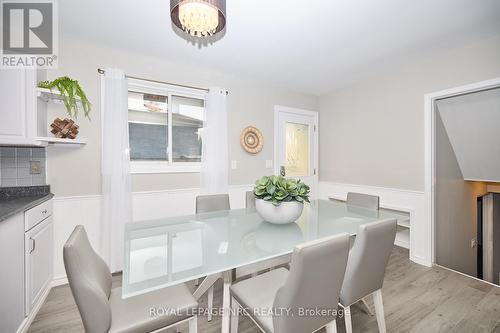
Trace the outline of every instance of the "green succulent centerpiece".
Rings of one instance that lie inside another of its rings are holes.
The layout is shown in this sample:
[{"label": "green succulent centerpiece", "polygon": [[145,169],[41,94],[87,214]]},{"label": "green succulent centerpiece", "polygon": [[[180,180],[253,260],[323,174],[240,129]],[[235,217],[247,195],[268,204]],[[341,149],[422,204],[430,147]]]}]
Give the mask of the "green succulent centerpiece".
[{"label": "green succulent centerpiece", "polygon": [[276,176],[265,176],[256,181],[254,189],[254,194],[256,198],[271,202],[273,205],[278,206],[282,203],[295,201],[300,203],[309,202],[310,187],[301,181],[291,178],[285,178],[281,176]]},{"label": "green succulent centerpiece", "polygon": [[255,197],[255,208],[258,214],[266,221],[275,224],[285,224],[295,222],[301,216],[305,202],[309,202],[310,187],[300,180],[272,175],[274,176],[265,176],[256,181],[253,193]]}]

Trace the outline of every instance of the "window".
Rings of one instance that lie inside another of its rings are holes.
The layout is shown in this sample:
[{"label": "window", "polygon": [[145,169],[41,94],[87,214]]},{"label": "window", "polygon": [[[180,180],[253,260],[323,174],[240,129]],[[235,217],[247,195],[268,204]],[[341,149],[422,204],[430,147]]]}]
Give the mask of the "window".
[{"label": "window", "polygon": [[181,88],[164,84],[142,80],[129,79],[128,103],[129,133],[131,168],[132,173],[159,173],[182,172],[199,172],[202,152],[202,138],[204,111],[204,103],[205,93],[195,89]]}]

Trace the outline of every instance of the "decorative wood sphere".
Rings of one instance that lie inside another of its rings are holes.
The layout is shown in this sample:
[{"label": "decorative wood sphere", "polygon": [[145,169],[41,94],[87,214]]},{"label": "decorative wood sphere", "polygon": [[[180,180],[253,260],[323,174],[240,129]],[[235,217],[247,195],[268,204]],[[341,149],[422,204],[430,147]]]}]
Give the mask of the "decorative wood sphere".
[{"label": "decorative wood sphere", "polygon": [[240,138],[240,142],[244,150],[252,154],[257,154],[262,150],[263,146],[263,137],[261,131],[257,128],[253,126],[248,126],[242,130]]}]

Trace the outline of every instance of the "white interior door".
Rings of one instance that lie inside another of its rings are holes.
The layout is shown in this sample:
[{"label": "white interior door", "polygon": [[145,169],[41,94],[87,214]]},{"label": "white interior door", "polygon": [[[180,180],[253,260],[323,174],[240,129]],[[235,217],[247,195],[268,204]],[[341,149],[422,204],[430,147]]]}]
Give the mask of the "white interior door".
[{"label": "white interior door", "polygon": [[317,112],[298,109],[280,106],[275,106],[275,174],[280,174],[289,177],[300,179],[305,183],[311,187],[311,197],[316,199],[317,195],[318,175],[318,114]]}]

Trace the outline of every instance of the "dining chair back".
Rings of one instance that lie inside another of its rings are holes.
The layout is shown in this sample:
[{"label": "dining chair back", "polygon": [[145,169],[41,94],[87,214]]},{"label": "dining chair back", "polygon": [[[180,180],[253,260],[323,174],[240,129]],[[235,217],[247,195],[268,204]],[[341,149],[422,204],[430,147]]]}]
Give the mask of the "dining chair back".
[{"label": "dining chair back", "polygon": [[106,264],[95,252],[91,246],[85,230],[82,226],[77,226],[72,233],[63,248],[63,258],[68,280],[83,322],[84,327],[86,332],[107,332],[111,325],[111,308],[108,300],[111,292],[112,278],[110,270]]},{"label": "dining chair back", "polygon": [[244,206],[248,209],[255,209],[255,199],[256,201],[255,195],[253,191],[247,191],[246,194],[246,206]]},{"label": "dining chair back", "polygon": [[350,306],[367,296],[373,294],[378,326],[381,333],[386,331],[381,289],[382,289],[385,272],[394,244],[397,228],[397,219],[389,219],[361,225],[358,229],[354,245],[349,253],[348,261],[342,289],[340,295],[340,302],[346,311],[345,321],[347,333],[352,333],[350,313]]},{"label": "dining chair back", "polygon": [[218,211],[230,210],[230,203],[228,194],[217,194],[215,195],[200,195],[196,197],[196,214],[203,213]]},{"label": "dining chair back", "polygon": [[[119,333],[137,333],[158,332],[188,322],[189,333],[197,333],[197,317],[194,312],[198,305],[191,292],[184,284],[177,285],[125,299],[122,298],[122,291],[120,287],[112,289],[112,276],[107,264],[95,253],[89,241],[84,227],[79,225],[73,231],[63,248],[63,259],[70,287],[82,319],[85,332],[90,333],[104,333],[108,332]],[[176,313],[170,313],[160,316],[151,316],[149,311],[145,311],[152,306],[175,309]]]},{"label": "dining chair back", "polygon": [[[216,194],[214,195],[200,195],[196,197],[196,209],[195,207],[196,214],[204,213],[208,213],[218,211],[225,211],[230,210],[230,202],[228,194]],[[208,298],[207,302],[208,314],[207,318],[209,322],[212,320],[213,299],[214,291],[214,287],[212,284],[208,290],[207,296]],[[199,279],[195,279],[195,285],[199,285]]]},{"label": "dining chair back", "polygon": [[[339,295],[344,277],[349,249],[349,238],[348,233],[334,236],[304,243],[296,246],[293,252],[289,275],[283,286],[277,292],[272,306],[276,309],[292,309],[294,315],[273,316],[274,333],[295,333],[312,332],[335,320]],[[319,316],[312,314],[300,315],[300,309],[315,309],[332,310],[323,316]]]},{"label": "dining chair back", "polygon": [[378,210],[379,208],[379,197],[377,196],[360,193],[352,192],[348,192],[347,195],[347,200],[346,202],[348,205],[362,207],[368,209],[374,210]]}]

